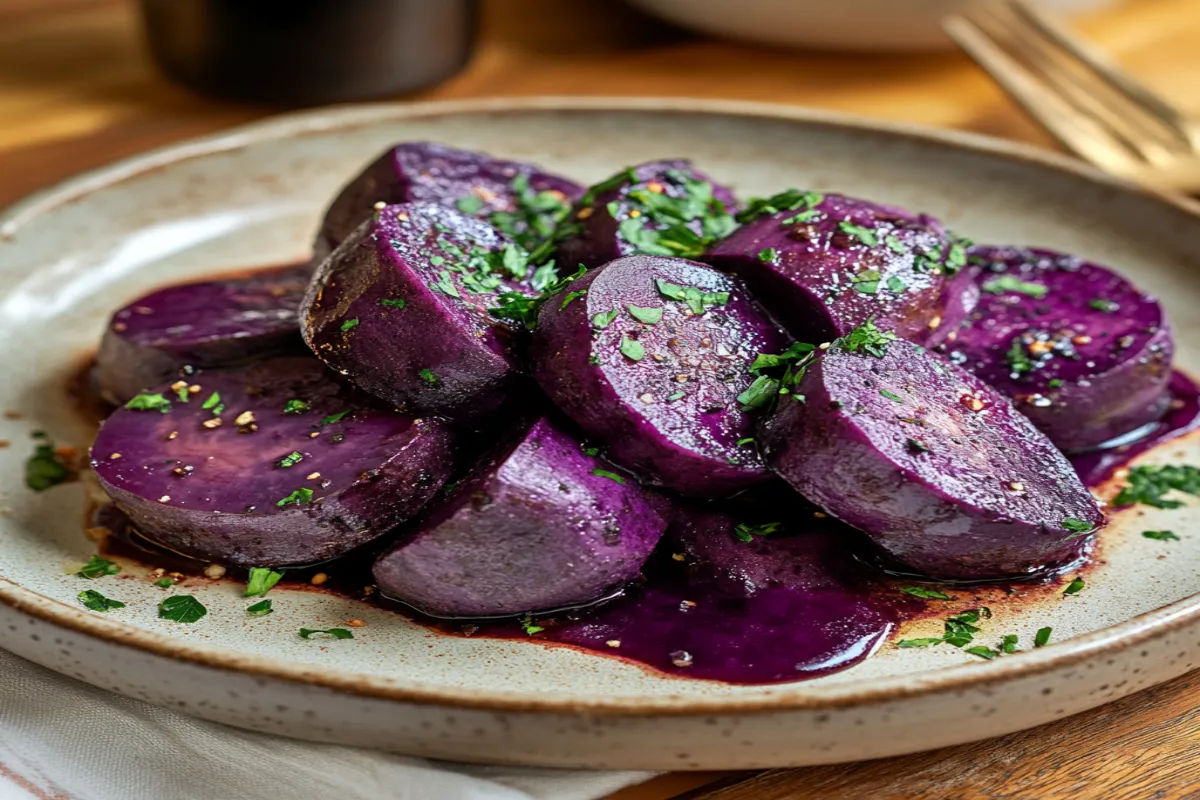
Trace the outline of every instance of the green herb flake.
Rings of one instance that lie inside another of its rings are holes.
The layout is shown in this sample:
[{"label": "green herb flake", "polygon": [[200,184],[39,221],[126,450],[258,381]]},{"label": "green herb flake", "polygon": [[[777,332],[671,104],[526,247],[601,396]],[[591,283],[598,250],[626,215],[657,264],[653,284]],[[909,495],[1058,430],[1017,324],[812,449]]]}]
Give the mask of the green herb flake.
[{"label": "green herb flake", "polygon": [[407,304],[407,300],[404,298],[384,298],[379,300],[379,304],[384,307],[400,309],[406,308]]},{"label": "green herb flake", "polygon": [[1091,309],[1104,313],[1110,314],[1114,313],[1120,309],[1120,304],[1112,300],[1101,298],[1096,298],[1091,300],[1088,304]]},{"label": "green herb flake", "polygon": [[1083,590],[1086,586],[1084,579],[1081,577],[1075,577],[1063,592],[1064,597],[1077,594]]},{"label": "green herb flake", "polygon": [[66,464],[58,453],[55,444],[44,432],[36,431],[32,435],[35,441],[34,451],[25,461],[25,484],[31,491],[40,492],[68,481],[73,477],[73,470]]},{"label": "green herb flake", "polygon": [[660,294],[669,299],[680,301],[685,303],[696,316],[705,313],[708,307],[728,304],[729,292],[707,292],[695,287],[687,287],[674,284],[657,277],[655,282]]},{"label": "green herb flake", "polygon": [[343,321],[340,328],[343,333],[348,332],[359,325],[359,318],[354,318]]},{"label": "green herb flake", "polygon": [[305,487],[296,490],[276,503],[277,507],[284,507],[290,505],[302,506],[311,504],[313,496],[313,490]]},{"label": "green herb flake", "polygon": [[686,392],[682,391],[676,391],[667,397],[666,400],[668,402],[675,402],[686,397]]},{"label": "green herb flake", "polygon": [[999,653],[991,648],[984,646],[975,646],[973,647],[965,648],[964,652],[977,656],[986,660],[991,660],[998,657]]},{"label": "green herb flake", "polygon": [[877,294],[881,281],[881,274],[879,270],[873,269],[867,269],[851,277],[851,283],[854,289],[862,294],[872,295]]},{"label": "green herb flake", "polygon": [[595,314],[592,318],[592,326],[598,329],[603,329],[608,327],[616,318],[620,313],[619,309],[613,309],[609,311]]},{"label": "green herb flake", "polygon": [[1127,484],[1113,501],[1117,507],[1141,504],[1163,509],[1172,509],[1182,507],[1183,503],[1177,500],[1166,499],[1165,495],[1171,491],[1178,491],[1200,497],[1200,469],[1189,465],[1167,465],[1165,466],[1141,466],[1132,468],[1127,477]]},{"label": "green herb flake", "polygon": [[161,588],[169,588],[175,584],[175,580],[169,577],[165,577],[154,582],[154,586]]},{"label": "green herb flake", "polygon": [[1035,635],[1034,644],[1035,647],[1044,647],[1049,643],[1053,629],[1050,627],[1043,627],[1038,630]]},{"label": "green herb flake", "polygon": [[778,251],[772,247],[770,248],[765,248],[758,253],[758,260],[765,263],[772,264],[776,263],[778,259]]},{"label": "green herb flake", "polygon": [[77,597],[84,606],[90,610],[104,613],[114,609],[125,608],[126,604],[122,602],[108,598],[101,593],[97,591],[89,589],[79,593]]},{"label": "green herb flake", "polygon": [[626,482],[625,478],[613,472],[600,468],[591,470],[591,474],[597,476],[606,478],[620,484],[624,485]]},{"label": "green herb flake", "polygon": [[544,630],[544,627],[534,624],[530,613],[527,613],[520,618],[520,623],[525,633],[531,636]]},{"label": "green herb flake", "polygon": [[86,564],[75,573],[76,577],[94,580],[102,577],[115,575],[121,572],[121,567],[113,562],[98,555],[93,555]]},{"label": "green herb flake", "polygon": [[1161,541],[1180,541],[1180,537],[1173,532],[1168,530],[1164,530],[1162,531],[1144,531],[1142,534],[1144,538]]},{"label": "green herb flake", "polygon": [[180,382],[172,386],[172,391],[174,391],[180,402],[186,403],[189,402],[190,390],[188,386],[184,385],[184,382],[180,381]]},{"label": "green herb flake", "polygon": [[898,403],[903,403],[904,399],[899,395],[888,390],[884,389],[880,390],[880,394],[884,397]]},{"label": "green herb flake", "polygon": [[776,532],[783,526],[779,521],[760,524],[740,523],[736,525],[733,532],[735,536],[739,541],[747,543],[753,541],[754,537],[766,537]]},{"label": "green herb flake", "polygon": [[904,648],[923,648],[943,643],[944,639],[940,637],[931,637],[927,638],[922,638],[902,640],[897,643],[897,647]]},{"label": "green herb flake", "polygon": [[427,368],[424,368],[418,371],[418,376],[427,383],[431,384],[435,384],[439,382],[439,379],[431,369]]},{"label": "green herb flake", "polygon": [[124,407],[128,409],[144,411],[151,410],[156,410],[162,413],[168,413],[172,407],[172,402],[161,393],[150,394],[144,393],[135,396],[128,401]]},{"label": "green herb flake", "polygon": [[903,280],[896,276],[890,276],[886,282],[887,288],[892,292],[896,294],[900,294],[906,291],[907,285]]},{"label": "green herb flake", "polygon": [[253,616],[264,616],[273,613],[273,604],[271,599],[265,599],[250,606],[246,609],[247,613]]},{"label": "green herb flake", "polygon": [[737,440],[736,445],[739,447],[755,444],[755,439],[751,437],[745,437]]},{"label": "green herb flake", "polygon": [[1053,389],[1061,388],[1064,384],[1064,380],[1056,378],[1048,381],[1048,387]]},{"label": "green herb flake", "polygon": [[196,622],[207,614],[207,609],[198,599],[190,595],[176,595],[165,599],[158,605],[158,618],[188,624]]},{"label": "green herb flake", "polygon": [[1007,362],[1013,374],[1017,376],[1034,371],[1035,365],[1019,336],[1013,339],[1010,347],[1005,356]]},{"label": "green herb flake", "polygon": [[473,194],[469,194],[459,198],[456,202],[457,209],[465,214],[472,215],[478,214],[485,206],[484,201],[479,197]]},{"label": "green herb flake", "polygon": [[1078,534],[1088,533],[1094,530],[1095,526],[1090,524],[1083,520],[1074,517],[1062,520],[1062,527],[1069,531]]},{"label": "green herb flake", "polygon": [[845,220],[839,223],[838,227],[840,231],[855,238],[865,246],[872,247],[878,245],[878,237],[875,231],[871,228],[855,224]]},{"label": "green herb flake", "polygon": [[[747,204],[746,208],[736,215],[736,221],[743,223],[750,222],[761,217],[787,211],[794,211],[805,209],[812,211],[825,199],[821,193],[791,188],[772,196],[765,198],[752,198]],[[791,224],[795,219],[794,217],[788,220],[784,220],[783,224]]]},{"label": "green herb flake", "polygon": [[310,408],[309,404],[305,401],[297,399],[291,399],[286,402],[283,411],[284,414],[302,414],[307,412]]},{"label": "green herb flake", "polygon": [[915,586],[901,587],[900,591],[906,594],[923,599],[932,599],[948,601],[955,599],[951,596],[938,590]]},{"label": "green herb flake", "polygon": [[275,463],[275,466],[279,468],[290,468],[301,462],[304,458],[303,454],[297,451],[293,451]]},{"label": "green herb flake", "polygon": [[213,392],[204,402],[201,406],[202,409],[207,410],[211,410],[220,405],[221,399],[219,392]]},{"label": "green herb flake", "polygon": [[619,345],[619,349],[621,353],[631,360],[637,362],[642,360],[645,356],[645,347],[638,341],[627,337],[623,337]]},{"label": "green herb flake", "polygon": [[1006,654],[1012,654],[1018,652],[1019,638],[1017,634],[1011,634],[1003,636],[1001,647],[1001,651]]},{"label": "green herb flake", "polygon": [[354,639],[353,633],[347,629],[343,628],[319,629],[300,628],[299,633],[300,638],[308,640],[314,637],[325,637],[342,640],[350,639]]},{"label": "green herb flake", "polygon": [[780,387],[780,381],[765,375],[759,375],[747,389],[737,396],[737,402],[741,404],[741,411],[750,411],[766,407],[778,394]]},{"label": "green herb flake", "polygon": [[565,310],[570,303],[579,298],[586,296],[588,290],[581,290],[579,291],[572,291],[565,296],[559,310]]},{"label": "green herb flake", "polygon": [[875,357],[884,357],[889,343],[896,340],[896,335],[890,331],[880,331],[876,326],[873,320],[868,320],[865,324],[858,327],[838,340],[842,347],[849,352],[862,352]]},{"label": "green herb flake", "polygon": [[1006,293],[1015,293],[1029,296],[1035,299],[1042,299],[1048,294],[1049,288],[1042,284],[1023,281],[1014,275],[1004,274],[986,281],[981,287],[984,292],[995,295]]},{"label": "green herb flake", "polygon": [[660,307],[640,307],[628,304],[627,309],[631,316],[640,322],[652,325],[660,322],[663,315],[663,309]]},{"label": "green herb flake", "polygon": [[250,597],[264,595],[279,582],[284,575],[283,571],[275,571],[268,568],[253,567],[249,570],[248,581],[243,596]]},{"label": "green herb flake", "polygon": [[887,247],[895,253],[899,255],[905,255],[908,251],[904,244],[894,235],[888,234],[884,241]]},{"label": "green herb flake", "polygon": [[322,427],[339,422],[349,414],[349,410],[344,410],[325,417],[321,422]]}]

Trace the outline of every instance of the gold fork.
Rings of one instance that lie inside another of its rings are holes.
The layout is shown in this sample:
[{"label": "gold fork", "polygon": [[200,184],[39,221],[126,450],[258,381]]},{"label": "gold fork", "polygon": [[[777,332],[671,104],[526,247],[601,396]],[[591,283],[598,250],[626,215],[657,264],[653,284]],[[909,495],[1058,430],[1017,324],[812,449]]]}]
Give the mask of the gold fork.
[{"label": "gold fork", "polygon": [[1070,150],[1108,172],[1166,191],[1200,193],[1200,126],[1115,65],[1103,53],[1076,38],[1042,12],[1022,0],[990,0],[943,21],[946,33],[1036,120]]}]

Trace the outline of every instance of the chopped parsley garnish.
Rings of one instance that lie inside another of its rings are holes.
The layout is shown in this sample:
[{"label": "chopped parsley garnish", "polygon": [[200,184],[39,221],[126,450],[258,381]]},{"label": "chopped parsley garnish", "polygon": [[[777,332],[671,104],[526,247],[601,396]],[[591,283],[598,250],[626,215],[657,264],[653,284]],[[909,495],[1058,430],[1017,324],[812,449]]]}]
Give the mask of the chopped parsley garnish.
[{"label": "chopped parsley garnish", "polygon": [[967,249],[974,244],[970,239],[952,235],[949,248],[943,268],[945,273],[949,276],[955,276],[961,268],[968,264]]},{"label": "chopped parsley garnish", "polygon": [[[497,297],[500,306],[487,309],[493,317],[517,321],[527,329],[531,329],[535,326],[538,314],[542,306],[550,299],[586,273],[586,268],[581,265],[574,274],[561,278],[553,270],[553,261],[535,271],[532,283],[535,289],[539,288],[539,275],[549,282],[542,285],[541,294],[535,297],[517,292],[504,292]],[[549,269],[549,274],[543,271]],[[567,303],[574,298],[570,297]]]},{"label": "chopped parsley garnish", "polygon": [[1171,531],[1165,530],[1161,531],[1144,531],[1142,534],[1144,538],[1161,541],[1180,541],[1180,537]]},{"label": "chopped parsley garnish", "polygon": [[661,321],[663,314],[663,309],[660,307],[640,307],[628,304],[627,309],[631,316],[640,322],[653,325]]},{"label": "chopped parsley garnish", "polygon": [[1044,298],[1049,291],[1048,287],[1042,284],[1023,281],[1014,275],[1004,274],[986,281],[981,287],[984,292],[995,295],[1011,292],[1028,296],[1038,299]]},{"label": "chopped parsley garnish", "polygon": [[175,584],[175,580],[169,577],[164,577],[154,582],[154,586],[161,588],[169,588]]},{"label": "chopped parsley garnish", "polygon": [[253,616],[264,616],[273,612],[273,604],[271,599],[265,599],[250,606],[246,609],[247,613]]},{"label": "chopped parsley garnish", "polygon": [[293,451],[275,463],[275,466],[279,468],[290,468],[301,462],[305,456],[297,451]]},{"label": "chopped parsley garnish", "polygon": [[780,387],[780,381],[765,375],[758,375],[748,388],[738,395],[737,402],[741,404],[743,411],[750,411],[766,407],[773,401],[778,394]]},{"label": "chopped parsley garnish", "polygon": [[301,628],[299,631],[300,638],[308,640],[316,636],[322,636],[342,640],[353,639],[355,635],[349,630],[344,628],[316,629]]},{"label": "chopped parsley garnish", "polygon": [[1019,376],[1033,371],[1035,364],[1031,359],[1020,337],[1014,338],[1009,349],[1006,354],[1006,360],[1013,374]]},{"label": "chopped parsley garnish", "polygon": [[1043,627],[1038,630],[1035,635],[1034,644],[1035,647],[1043,647],[1049,643],[1052,633],[1052,627]]},{"label": "chopped parsley garnish", "polygon": [[309,404],[305,401],[297,399],[291,399],[286,402],[283,411],[286,414],[302,414],[307,412],[310,408]]},{"label": "chopped parsley garnish", "polygon": [[529,281],[530,285],[535,291],[542,292],[555,283],[558,279],[558,274],[554,262],[552,261],[537,267],[534,272]]},{"label": "chopped parsley garnish", "polygon": [[1086,586],[1084,579],[1081,577],[1075,577],[1063,592],[1064,597],[1076,594],[1083,590]]},{"label": "chopped parsley garnish", "polygon": [[296,490],[275,504],[279,507],[284,507],[293,504],[299,506],[311,504],[313,496],[313,490],[305,487]]},{"label": "chopped parsley garnish", "polygon": [[838,226],[839,230],[844,233],[855,238],[865,246],[872,247],[878,245],[878,237],[874,229],[855,224],[847,220],[843,220]]},{"label": "chopped parsley garnish", "polygon": [[[624,198],[625,216],[618,224],[618,236],[638,252],[661,256],[691,258],[701,255],[715,242],[731,233],[736,226],[734,218],[728,214],[724,203],[714,196],[712,184],[697,179],[681,171],[671,169],[664,172],[661,180],[646,181],[643,186],[629,189]],[[614,202],[607,205],[608,213],[616,219],[621,213],[621,203]],[[618,185],[623,184],[632,173],[626,171]],[[633,183],[640,183],[634,176]],[[676,190],[676,197],[670,190]]]},{"label": "chopped parsley garnish", "polygon": [[903,280],[896,276],[890,276],[886,282],[887,288],[894,293],[897,294],[903,293],[907,289],[907,285]]},{"label": "chopped parsley garnish", "polygon": [[899,255],[905,255],[908,251],[904,244],[893,234],[888,234],[884,241],[887,247],[895,253]]},{"label": "chopped parsley garnish", "polygon": [[695,287],[687,287],[674,284],[657,277],[655,282],[660,294],[669,299],[684,302],[694,314],[699,315],[704,313],[709,307],[727,304],[730,296],[728,292],[707,292]]},{"label": "chopped parsley garnish", "polygon": [[74,472],[57,453],[54,442],[42,431],[37,431],[31,434],[35,441],[34,451],[27,459],[25,465],[25,484],[31,491],[40,492],[70,480]]},{"label": "chopped parsley garnish", "polygon": [[322,427],[339,422],[351,412],[347,409],[325,417],[321,422]]},{"label": "chopped parsley garnish", "polygon": [[592,324],[594,328],[603,329],[609,326],[616,318],[620,313],[619,309],[613,309],[609,311],[595,314],[592,318]]},{"label": "chopped parsley garnish", "polygon": [[171,387],[171,388],[176,394],[180,402],[186,403],[189,402],[190,388],[181,381]]},{"label": "chopped parsley garnish", "polygon": [[822,216],[822,212],[816,208],[802,211],[781,221],[781,226],[788,226],[798,224],[803,224],[815,221]]},{"label": "chopped parsley garnish", "polygon": [[751,542],[755,536],[765,537],[778,531],[782,526],[782,522],[770,522],[760,524],[740,523],[735,526],[734,530],[734,534],[737,539],[742,542]]},{"label": "chopped parsley garnish", "polygon": [[1114,506],[1128,506],[1138,503],[1164,509],[1172,509],[1182,507],[1183,503],[1177,500],[1165,499],[1164,495],[1173,490],[1200,497],[1200,469],[1190,465],[1140,466],[1130,470],[1127,478],[1128,482],[1115,499]]},{"label": "chopped parsley garnish", "polygon": [[428,368],[423,368],[418,371],[418,376],[427,383],[431,384],[435,384],[439,382],[438,378],[432,370]]},{"label": "chopped parsley garnish", "polygon": [[778,258],[778,251],[772,247],[770,248],[765,248],[758,253],[758,260],[765,263],[774,264]]},{"label": "chopped parsley garnish", "polygon": [[862,294],[873,295],[878,293],[882,277],[880,271],[875,269],[867,269],[851,277],[851,284],[854,289]]},{"label": "chopped parsley garnish", "polygon": [[1001,647],[1002,652],[1006,654],[1011,654],[1018,651],[1019,637],[1015,634],[1011,634],[1003,636]]},{"label": "chopped parsley garnish", "polygon": [[163,413],[168,413],[172,407],[172,402],[161,393],[149,394],[144,393],[136,395],[125,404],[125,408],[133,410],[157,410]]},{"label": "chopped parsley garnish", "polygon": [[[808,367],[815,358],[816,347],[808,343],[796,342],[779,354],[760,353],[747,370],[757,377],[744,392],[738,395],[737,400],[742,406],[743,412],[767,407],[780,394],[789,393],[800,383]],[[795,395],[798,399],[803,400],[803,395]]]},{"label": "chopped parsley garnish", "polygon": [[625,478],[613,472],[603,469],[598,468],[591,471],[593,475],[606,478],[620,484],[624,485],[626,482]]},{"label": "chopped parsley garnish", "polygon": [[1120,309],[1120,304],[1111,300],[1103,298],[1095,298],[1088,303],[1089,307],[1103,313],[1114,313]]},{"label": "chopped parsley garnish", "polygon": [[1048,381],[1048,387],[1052,389],[1061,388],[1064,384],[1064,380],[1056,378]]},{"label": "chopped parsley garnish", "polygon": [[544,630],[544,627],[534,624],[530,613],[527,613],[520,618],[520,623],[526,634],[531,636]]},{"label": "chopped parsley garnish", "polygon": [[900,591],[906,594],[923,599],[929,599],[944,600],[948,601],[954,599],[949,595],[940,591],[923,587],[913,586],[901,587]]},{"label": "chopped parsley garnish", "polygon": [[880,394],[884,397],[898,403],[903,403],[904,399],[899,395],[895,393],[885,389],[880,390]]},{"label": "chopped parsley garnish", "polygon": [[926,638],[921,638],[898,641],[897,646],[901,648],[922,648],[944,643],[944,638],[938,637],[928,637]]},{"label": "chopped parsley garnish", "polygon": [[165,599],[158,605],[158,618],[182,623],[194,623],[207,614],[207,609],[198,599],[190,595],[177,595]]},{"label": "chopped parsley garnish", "polygon": [[686,397],[686,392],[682,391],[677,391],[668,396],[666,399],[667,402],[675,402]]},{"label": "chopped parsley garnish", "polygon": [[1061,523],[1063,528],[1078,534],[1087,533],[1095,529],[1095,526],[1081,519],[1071,517],[1063,519]]},{"label": "chopped parsley garnish", "polygon": [[868,320],[866,323],[856,328],[838,340],[843,348],[848,352],[862,352],[875,357],[883,357],[886,353],[888,344],[898,338],[892,331],[880,331],[876,326],[873,320]]},{"label": "chopped parsley garnish", "polygon": [[105,597],[104,595],[97,591],[89,589],[79,593],[78,598],[83,605],[91,610],[99,612],[106,612],[113,609],[117,609],[126,607],[125,603]]},{"label": "chopped parsley garnish", "polygon": [[407,305],[407,300],[404,298],[384,298],[379,301],[380,306],[399,309],[405,309]]},{"label": "chopped parsley garnish", "polygon": [[213,392],[204,402],[201,406],[202,409],[207,410],[213,409],[220,405],[221,400],[219,392]]},{"label": "chopped parsley garnish", "polygon": [[474,215],[481,211],[485,206],[484,202],[479,196],[472,194],[468,194],[458,199],[455,204],[462,213],[470,215]]},{"label": "chopped parsley garnish", "polygon": [[965,648],[964,652],[989,660],[996,658],[1000,654],[996,651],[986,646],[975,646],[973,647]]},{"label": "chopped parsley garnish", "polygon": [[749,445],[754,443],[755,439],[751,437],[742,438],[736,441],[736,445],[740,447]]},{"label": "chopped parsley garnish", "polygon": [[[765,198],[753,198],[747,203],[747,207],[736,215],[736,221],[746,223],[765,216],[787,211],[793,211],[803,209],[812,210],[823,201],[824,197],[821,193],[813,192],[803,192],[795,188],[791,188],[772,196]],[[795,217],[783,221],[784,225],[793,224]]]},{"label": "chopped parsley garnish", "polygon": [[113,562],[98,555],[93,555],[88,562],[75,573],[75,576],[88,579],[96,579],[103,577],[117,574],[121,572],[121,567]]},{"label": "chopped parsley garnish", "polygon": [[645,356],[645,347],[638,341],[627,337],[623,337],[619,345],[620,352],[632,361],[641,361]]},{"label": "chopped parsley garnish", "polygon": [[564,299],[560,307],[559,311],[566,309],[569,304],[575,300],[586,296],[588,290],[573,291],[565,295]]},{"label": "chopped parsley garnish", "polygon": [[342,332],[347,332],[359,325],[359,318],[353,318],[344,321],[340,327]]},{"label": "chopped parsley garnish", "polygon": [[977,624],[983,619],[991,618],[992,614],[989,608],[984,607],[961,612],[944,620],[944,635],[940,638],[925,638],[899,641],[896,646],[903,648],[924,647],[945,643],[961,649],[972,642],[975,634],[981,632],[981,628]]},{"label": "chopped parsley garnish", "polygon": [[264,595],[277,584],[284,574],[280,571],[275,571],[268,568],[260,568],[256,567],[249,570],[248,582],[244,592],[244,597],[250,597]]},{"label": "chopped parsley garnish", "polygon": [[438,280],[430,287],[450,297],[461,298],[462,295],[452,281],[450,272],[447,270],[443,270],[438,273]]},{"label": "chopped parsley garnish", "polygon": [[[530,186],[529,177],[519,173],[513,180],[511,185],[515,198],[514,211],[493,211],[488,218],[491,225],[512,238],[523,247],[531,252],[530,263],[539,263],[552,252],[559,227],[568,227],[563,224],[570,212],[570,204],[561,192],[550,190],[537,191]],[[570,231],[563,231],[563,238],[570,235]]]}]

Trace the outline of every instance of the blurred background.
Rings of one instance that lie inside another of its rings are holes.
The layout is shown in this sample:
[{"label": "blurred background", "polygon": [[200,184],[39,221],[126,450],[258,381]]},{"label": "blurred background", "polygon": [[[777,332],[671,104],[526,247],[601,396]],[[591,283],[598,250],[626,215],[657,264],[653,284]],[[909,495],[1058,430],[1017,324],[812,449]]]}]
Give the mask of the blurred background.
[{"label": "blurred background", "polygon": [[[938,19],[967,0],[467,0],[0,0],[0,206],[76,172],[141,150],[276,113],[283,108],[366,98],[415,100],[514,95],[671,95],[781,102],[974,131],[1055,147],[1054,143],[939,31]],[[1193,0],[1042,0],[1159,93],[1185,111],[1200,113],[1200,4]],[[147,20],[153,33],[154,51],[173,79],[156,63],[147,44]]]}]

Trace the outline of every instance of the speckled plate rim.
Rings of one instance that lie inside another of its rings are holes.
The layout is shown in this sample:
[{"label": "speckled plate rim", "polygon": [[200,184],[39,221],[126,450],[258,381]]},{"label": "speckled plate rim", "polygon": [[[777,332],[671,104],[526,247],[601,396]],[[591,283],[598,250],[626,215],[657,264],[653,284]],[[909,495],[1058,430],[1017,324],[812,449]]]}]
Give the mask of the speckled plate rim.
[{"label": "speckled plate rim", "polygon": [[[393,701],[494,711],[612,716],[744,714],[819,709],[847,709],[882,701],[918,698],[925,694],[982,687],[1065,668],[1099,656],[1127,650],[1191,625],[1200,625],[1200,593],[1118,624],[1007,659],[825,687],[796,686],[714,699],[698,699],[673,695],[639,698],[552,699],[539,694],[406,686],[395,680],[353,672],[331,673],[266,656],[249,656],[216,647],[189,643],[95,616],[39,594],[0,575],[0,601],[22,613],[88,636],[188,663]],[[236,150],[254,143],[388,122],[467,114],[518,114],[530,112],[604,111],[673,114],[703,114],[797,121],[812,125],[874,132],[921,141],[957,151],[995,156],[1084,179],[1120,192],[1140,194],[1193,219],[1200,227],[1200,203],[1139,186],[1101,172],[1071,158],[1028,146],[981,135],[875,120],[841,113],[764,103],[680,98],[564,97],[531,97],[396,104],[351,105],[289,114],[146,152],[82,174],[27,197],[0,213],[0,240],[9,240],[27,223],[70,202],[142,174],[206,155]]]}]

